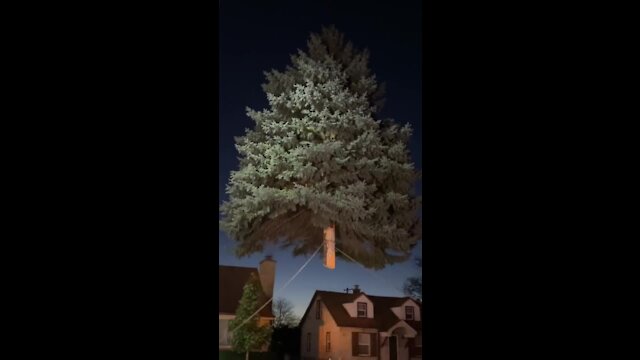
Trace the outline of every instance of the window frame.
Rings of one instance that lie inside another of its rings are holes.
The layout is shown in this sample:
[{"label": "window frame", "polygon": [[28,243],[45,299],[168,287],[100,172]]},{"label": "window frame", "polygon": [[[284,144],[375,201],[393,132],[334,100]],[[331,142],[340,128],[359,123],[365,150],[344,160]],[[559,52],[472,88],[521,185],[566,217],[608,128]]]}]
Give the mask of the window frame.
[{"label": "window frame", "polygon": [[321,318],[321,302],[322,301],[318,300],[316,302],[316,320],[320,320]]},{"label": "window frame", "polygon": [[[229,339],[228,335],[229,331],[228,326],[229,328],[229,320],[223,319],[219,319],[219,346],[228,346],[229,344]],[[222,332],[221,330],[222,327]]]},{"label": "window frame", "polygon": [[307,352],[310,352],[311,350],[311,334],[309,331],[307,334]]},{"label": "window frame", "polygon": [[[371,346],[371,334],[362,332],[363,333],[358,333],[358,356],[371,356],[372,351]],[[360,347],[362,346],[367,346],[368,351],[366,352],[368,353],[361,353],[360,351]],[[366,339],[366,343],[361,343],[361,342],[364,337]]]},{"label": "window frame", "polygon": [[[413,306],[405,306],[405,320],[411,320],[415,320],[415,310]],[[411,309],[411,318],[409,319],[409,314],[408,310]]]},{"label": "window frame", "polygon": [[[356,305],[356,317],[361,318],[367,318],[368,316],[368,304],[365,302],[357,302]],[[360,306],[361,304],[364,305],[364,316],[360,316]]]},{"label": "window frame", "polygon": [[330,332],[326,332],[325,341],[325,352],[331,352],[331,334]]}]

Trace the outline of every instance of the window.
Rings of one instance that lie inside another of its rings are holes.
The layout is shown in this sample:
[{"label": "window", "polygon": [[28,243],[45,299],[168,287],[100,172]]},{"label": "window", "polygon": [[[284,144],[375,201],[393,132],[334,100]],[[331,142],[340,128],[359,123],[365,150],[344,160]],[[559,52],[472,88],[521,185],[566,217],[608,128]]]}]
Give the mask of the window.
[{"label": "window", "polygon": [[326,335],[326,352],[330,352],[331,350],[331,336],[330,338],[331,333],[329,332],[327,332]]},{"label": "window", "polygon": [[367,303],[359,302],[357,304],[357,317],[367,317]]},{"label": "window", "polygon": [[370,354],[370,343],[371,335],[368,333],[358,333],[358,355],[363,356],[369,356]]},{"label": "window", "polygon": [[232,334],[229,330],[229,320],[220,320],[219,318],[219,345],[226,346],[231,345]]},{"label": "window", "polygon": [[307,352],[310,352],[311,348],[311,333],[307,333]]},{"label": "window", "polygon": [[321,304],[320,300],[317,300],[316,305],[316,319],[320,319],[321,317]]},{"label": "window", "polygon": [[414,320],[414,308],[411,306],[405,306],[405,319],[408,320]]},{"label": "window", "polygon": [[418,333],[415,338],[414,342],[414,346],[417,347],[422,347],[422,333]]},{"label": "window", "polygon": [[[366,356],[369,357],[378,357],[378,344],[377,338],[378,334],[374,333],[369,333],[351,332],[351,338],[352,342],[351,353],[352,357]],[[339,350],[341,350],[341,346],[338,346]]]},{"label": "window", "polygon": [[224,320],[219,320],[219,345],[227,345],[228,343],[227,331],[228,327],[228,321]]}]

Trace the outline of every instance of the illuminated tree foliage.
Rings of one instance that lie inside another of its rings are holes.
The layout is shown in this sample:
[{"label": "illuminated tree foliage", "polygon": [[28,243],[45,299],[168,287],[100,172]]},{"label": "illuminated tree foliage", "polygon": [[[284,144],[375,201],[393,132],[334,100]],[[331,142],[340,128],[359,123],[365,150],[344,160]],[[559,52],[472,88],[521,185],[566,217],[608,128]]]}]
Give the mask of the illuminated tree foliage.
[{"label": "illuminated tree foliage", "polygon": [[410,158],[408,144],[412,131],[409,125],[400,126],[392,120],[376,118],[383,103],[384,87],[379,85],[368,67],[369,54],[366,50],[359,50],[344,42],[343,35],[332,27],[322,29],[321,35],[312,34],[306,52],[300,50],[291,57],[292,63],[283,73],[275,70],[265,73],[267,82],[263,85],[270,107],[259,112],[248,108],[247,115],[255,121],[255,128],[246,130],[245,136],[236,138],[236,147],[240,155],[239,170],[232,172],[227,187],[229,198],[221,207],[223,218],[221,226],[237,243],[237,256],[243,256],[262,251],[268,242],[290,247],[295,255],[310,254],[323,243],[323,229],[335,227],[336,246],[367,267],[378,269],[409,258],[411,250],[420,237],[420,224],[417,212],[421,200],[412,193],[419,176]]},{"label": "illuminated tree foliage", "polygon": [[268,344],[273,330],[268,326],[259,326],[259,315],[249,318],[259,309],[261,305],[259,301],[261,290],[260,284],[256,275],[252,274],[248,282],[244,285],[243,293],[238,306],[235,319],[230,322],[230,329],[232,332],[232,338],[231,340],[233,351],[246,354],[245,359],[249,360],[249,353],[252,351],[259,351],[264,346]]}]

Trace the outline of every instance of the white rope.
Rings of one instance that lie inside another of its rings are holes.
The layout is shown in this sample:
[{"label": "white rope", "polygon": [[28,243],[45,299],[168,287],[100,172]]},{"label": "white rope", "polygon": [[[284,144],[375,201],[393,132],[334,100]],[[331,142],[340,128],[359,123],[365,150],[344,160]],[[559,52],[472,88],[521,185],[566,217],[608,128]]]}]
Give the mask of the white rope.
[{"label": "white rope", "polygon": [[[324,241],[321,245],[313,254],[299,269],[278,291],[277,293],[279,293],[285,289],[299,274],[309,263],[313,259],[320,249],[324,246]],[[241,324],[230,331],[235,331],[243,326],[251,319],[270,303],[271,303],[275,296],[273,296],[254,313],[249,317]]]},{"label": "white rope", "polygon": [[392,282],[388,281],[384,278],[380,276],[375,272],[369,268],[368,268],[353,258],[337,247],[334,247],[346,257],[352,261],[358,264],[366,270],[370,272],[377,278],[388,284],[388,285],[392,287],[399,292],[404,294],[404,290],[400,289],[394,285],[393,286]]}]

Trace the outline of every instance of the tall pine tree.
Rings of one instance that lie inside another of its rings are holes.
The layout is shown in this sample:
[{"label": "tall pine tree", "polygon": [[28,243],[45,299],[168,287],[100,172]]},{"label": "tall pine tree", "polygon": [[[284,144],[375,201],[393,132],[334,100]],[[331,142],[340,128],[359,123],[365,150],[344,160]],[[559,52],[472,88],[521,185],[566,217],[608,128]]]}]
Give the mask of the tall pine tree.
[{"label": "tall pine tree", "polygon": [[369,52],[356,49],[334,28],[322,28],[321,34],[311,34],[307,52],[300,51],[291,57],[292,63],[283,73],[275,70],[265,73],[267,81],[263,86],[271,108],[257,111],[247,108],[247,115],[255,121],[255,128],[246,130],[245,136],[236,138],[236,147],[241,156],[239,170],[232,172],[227,187],[229,198],[221,207],[223,218],[220,226],[237,242],[236,255],[243,256],[262,251],[269,242],[292,248],[294,255],[311,254],[328,237],[335,236],[336,246],[367,267],[378,269],[409,258],[411,250],[420,237],[420,224],[417,212],[421,200],[412,193],[418,176],[410,157],[407,145],[412,132],[410,125],[401,126],[388,119],[377,119],[383,102],[384,86],[379,86],[368,66]]},{"label": "tall pine tree", "polygon": [[267,345],[271,337],[272,329],[268,326],[259,326],[259,315],[249,318],[262,306],[259,302],[261,289],[258,278],[253,273],[245,286],[244,285],[243,293],[238,306],[235,319],[230,322],[230,329],[232,333],[231,345],[234,351],[240,353],[245,353],[245,359],[249,360],[249,353],[252,351],[259,351],[263,346]]}]

